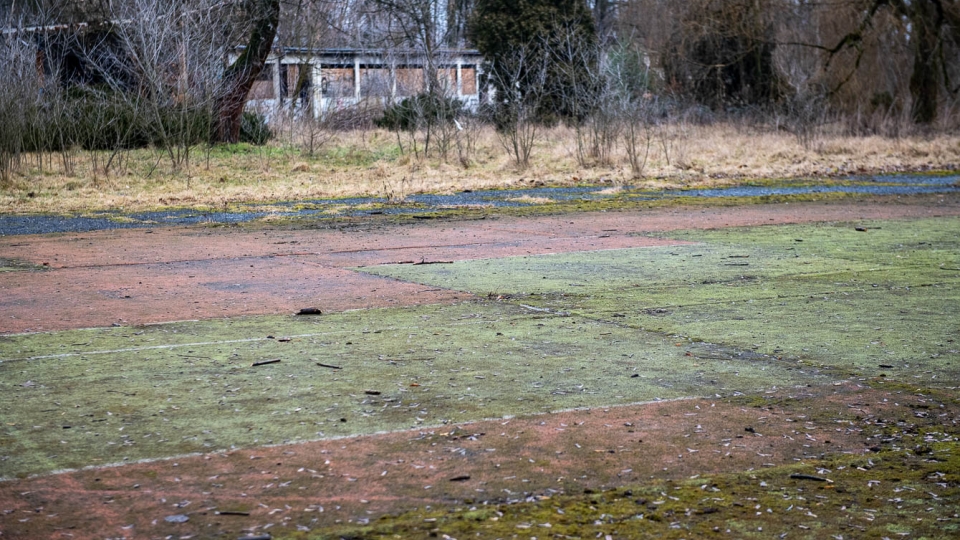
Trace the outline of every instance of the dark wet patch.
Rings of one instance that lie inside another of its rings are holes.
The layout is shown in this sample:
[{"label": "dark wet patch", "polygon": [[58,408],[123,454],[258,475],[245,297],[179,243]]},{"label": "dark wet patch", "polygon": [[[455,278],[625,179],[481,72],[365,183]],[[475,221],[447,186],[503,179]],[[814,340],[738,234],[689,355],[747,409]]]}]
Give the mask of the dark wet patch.
[{"label": "dark wet patch", "polygon": [[819,183],[797,183],[800,185],[747,185],[724,188],[706,189],[672,190],[663,193],[669,196],[688,196],[714,198],[723,197],[759,197],[800,195],[820,193],[837,193],[875,195],[905,195],[960,192],[960,175],[881,175],[879,176],[861,176],[833,182]]},{"label": "dark wet patch", "polygon": [[912,195],[960,192],[960,175],[915,174],[854,177],[836,180],[781,181],[712,189],[652,190],[626,186],[617,191],[605,186],[543,187],[525,189],[468,191],[451,194],[417,194],[406,197],[399,205],[383,197],[364,197],[320,199],[236,204],[225,210],[186,208],[131,213],[107,211],[84,215],[49,215],[41,214],[0,216],[0,236],[65,232],[84,232],[97,230],[182,225],[245,223],[265,219],[328,219],[376,215],[389,215],[427,218],[474,209],[514,209],[586,203],[684,200],[688,198],[754,198],[841,194],[880,195]]}]

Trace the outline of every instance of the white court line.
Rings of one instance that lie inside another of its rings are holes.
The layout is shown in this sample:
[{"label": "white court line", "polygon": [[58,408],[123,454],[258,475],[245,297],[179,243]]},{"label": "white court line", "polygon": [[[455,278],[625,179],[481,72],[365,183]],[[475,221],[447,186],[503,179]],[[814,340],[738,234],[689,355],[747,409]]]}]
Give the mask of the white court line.
[{"label": "white court line", "polygon": [[[711,399],[705,396],[685,396],[676,398],[660,399],[591,407],[576,407],[543,412],[536,412],[518,415],[508,415],[500,417],[492,417],[455,423],[418,426],[393,430],[385,430],[365,433],[318,438],[285,443],[239,447],[227,449],[220,449],[169,456],[150,458],[74,468],[60,469],[44,473],[31,474],[26,477],[28,479],[65,474],[76,472],[121,467],[131,465],[152,463],[246,450],[253,451],[262,448],[277,448],[324,442],[329,442],[366,437],[381,436],[402,433],[411,433],[442,429],[451,429],[456,426],[465,426],[483,422],[506,421],[575,412],[615,409],[664,403],[705,399]],[[0,477],[0,483],[20,479],[13,477]]]},{"label": "white court line", "polygon": [[[232,340],[201,342],[195,342],[179,344],[172,344],[136,347],[122,349],[102,350],[83,352],[65,353],[54,355],[35,356],[26,358],[23,360],[38,360],[64,358],[80,356],[111,354],[157,350],[171,349],[183,347],[195,347],[224,344],[247,343],[251,342],[268,341],[272,339],[264,337],[262,338],[249,338]],[[326,333],[307,334],[284,336],[283,337],[296,338],[315,337],[333,334],[342,332],[324,332]]]},{"label": "white court line", "polygon": [[[166,350],[184,347],[198,347],[215,345],[272,341],[277,338],[257,337],[231,340],[199,342],[145,346],[120,349],[102,350],[97,350],[85,352],[75,352],[52,355],[45,355],[9,360],[7,361],[25,361],[67,358],[80,356],[114,354],[156,350]],[[353,334],[358,330],[343,330],[338,331],[290,335],[282,335],[281,338],[305,338],[344,334],[348,333]],[[393,327],[380,329],[380,332],[422,330],[426,327],[414,326],[412,327]],[[490,323],[490,320],[475,320],[450,324],[450,326],[460,326]]]}]

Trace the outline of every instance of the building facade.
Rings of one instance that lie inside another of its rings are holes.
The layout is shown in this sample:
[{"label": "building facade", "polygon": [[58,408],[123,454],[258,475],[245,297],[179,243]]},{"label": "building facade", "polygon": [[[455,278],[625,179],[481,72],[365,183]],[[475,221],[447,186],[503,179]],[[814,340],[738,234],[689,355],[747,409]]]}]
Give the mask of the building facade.
[{"label": "building facade", "polygon": [[[422,56],[412,52],[357,49],[320,49],[282,48],[271,54],[261,74],[249,93],[247,106],[268,116],[284,107],[320,117],[329,112],[364,105],[385,106],[426,91],[431,80],[443,87],[439,89],[442,94],[461,100],[467,110],[476,111],[481,99],[480,77],[482,57],[476,50],[443,50],[429,63]],[[438,71],[435,78],[428,77],[428,64]]]}]

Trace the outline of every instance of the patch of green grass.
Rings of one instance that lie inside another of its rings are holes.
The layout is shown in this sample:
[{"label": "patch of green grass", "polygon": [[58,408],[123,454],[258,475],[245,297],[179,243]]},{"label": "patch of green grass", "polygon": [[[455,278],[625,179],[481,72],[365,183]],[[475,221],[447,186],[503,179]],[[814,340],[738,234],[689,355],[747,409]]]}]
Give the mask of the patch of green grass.
[{"label": "patch of green grass", "polygon": [[399,147],[394,144],[387,144],[381,147],[371,148],[362,148],[351,145],[331,147],[322,152],[320,159],[326,164],[333,166],[355,166],[370,167],[380,161],[393,162],[401,155]]},{"label": "patch of green grass", "polygon": [[731,246],[743,246],[774,253],[803,257],[824,257],[862,262],[887,267],[924,267],[960,271],[960,220],[948,217],[902,221],[862,221],[801,225],[790,225],[744,228],[731,228],[671,233],[671,237]]},{"label": "patch of green grass", "polygon": [[0,272],[28,271],[29,270],[43,270],[45,267],[27,261],[23,261],[18,259],[0,258]]},{"label": "patch of green grass", "polygon": [[285,157],[297,151],[282,145],[272,144],[262,145],[260,146],[243,142],[245,143],[218,144],[208,148],[204,146],[196,147],[193,151],[195,156],[197,156],[198,162],[203,159],[208,151],[211,158],[226,158],[236,156],[250,156],[254,155],[268,157]]}]

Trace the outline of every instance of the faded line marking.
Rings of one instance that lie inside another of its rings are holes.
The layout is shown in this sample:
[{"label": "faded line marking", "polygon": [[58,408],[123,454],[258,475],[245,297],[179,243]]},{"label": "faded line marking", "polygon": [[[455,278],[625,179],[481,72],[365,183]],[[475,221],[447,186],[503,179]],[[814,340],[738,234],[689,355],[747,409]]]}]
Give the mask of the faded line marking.
[{"label": "faded line marking", "polygon": [[[680,247],[705,245],[703,243],[697,242],[678,241],[678,244],[652,245],[645,245],[626,247],[605,248],[585,250],[533,253],[522,255],[517,254],[498,257],[466,258],[457,259],[453,264],[460,263],[496,261],[507,259],[531,259],[541,257],[551,257],[583,254],[602,253],[618,251],[639,250]],[[368,274],[381,275],[375,271],[379,268],[384,267],[390,269],[399,265],[390,262],[344,268]],[[384,277],[390,277],[399,281],[409,281],[406,278],[400,278],[387,273]],[[447,289],[462,292],[477,293],[464,289]],[[491,245],[505,245],[508,243],[496,243]],[[417,281],[410,281],[412,283],[421,283]]]},{"label": "faded line marking", "polygon": [[52,267],[47,271],[60,270],[72,270],[133,267],[173,265],[178,265],[214,261],[243,261],[260,259],[305,256],[319,256],[323,253],[303,252],[294,252],[286,253],[276,252],[257,255],[249,255],[226,257],[212,257],[188,259],[163,260],[139,262],[123,262],[92,264],[64,265]]},{"label": "faded line marking", "polygon": [[473,242],[469,243],[440,244],[436,245],[429,244],[425,245],[414,245],[402,246],[361,248],[349,250],[340,250],[316,254],[318,255],[335,255],[365,253],[374,253],[382,251],[398,251],[414,249],[433,249],[478,247],[498,245],[499,242]]},{"label": "faded line marking", "polygon": [[[121,467],[140,464],[146,464],[208,455],[223,454],[245,450],[254,451],[261,448],[279,448],[324,442],[407,433],[422,432],[428,430],[450,429],[454,426],[466,426],[478,423],[515,420],[576,412],[617,409],[683,401],[709,399],[704,396],[686,396],[674,398],[661,399],[593,407],[576,407],[551,411],[530,413],[519,416],[510,415],[484,418],[453,424],[436,424],[400,429],[379,431],[363,434],[346,435],[305,440],[287,443],[213,450],[203,453],[199,452],[121,462],[99,465],[92,465],[80,468],[59,469],[45,473],[30,474],[25,478],[30,479],[87,471]],[[0,483],[21,479],[10,477],[0,477]]]},{"label": "faded line marking", "polygon": [[[89,355],[97,355],[156,350],[172,349],[187,346],[205,346],[221,344],[247,343],[251,342],[266,341],[270,338],[251,338],[232,340],[201,342],[196,342],[180,344],[171,344],[108,350],[68,353],[30,357],[20,360],[38,360],[64,358]],[[333,333],[320,333],[316,334],[309,334],[290,336],[288,337],[312,337]]]},{"label": "faded line marking", "polygon": [[[63,354],[35,356],[24,358],[14,358],[7,361],[25,361],[66,358],[90,355],[114,354],[154,350],[166,350],[184,347],[198,347],[215,345],[272,341],[271,338],[263,337],[231,340],[198,342],[158,345],[107,350],[98,350],[83,352],[61,353]],[[283,338],[303,338],[318,337],[330,335],[340,335],[346,333],[356,333],[355,329],[338,331],[290,335],[284,335]],[[422,326],[408,326],[406,327],[395,327],[385,328],[380,331],[393,331],[422,330]],[[489,321],[481,320],[453,323],[449,326],[462,326],[488,323]]]}]

